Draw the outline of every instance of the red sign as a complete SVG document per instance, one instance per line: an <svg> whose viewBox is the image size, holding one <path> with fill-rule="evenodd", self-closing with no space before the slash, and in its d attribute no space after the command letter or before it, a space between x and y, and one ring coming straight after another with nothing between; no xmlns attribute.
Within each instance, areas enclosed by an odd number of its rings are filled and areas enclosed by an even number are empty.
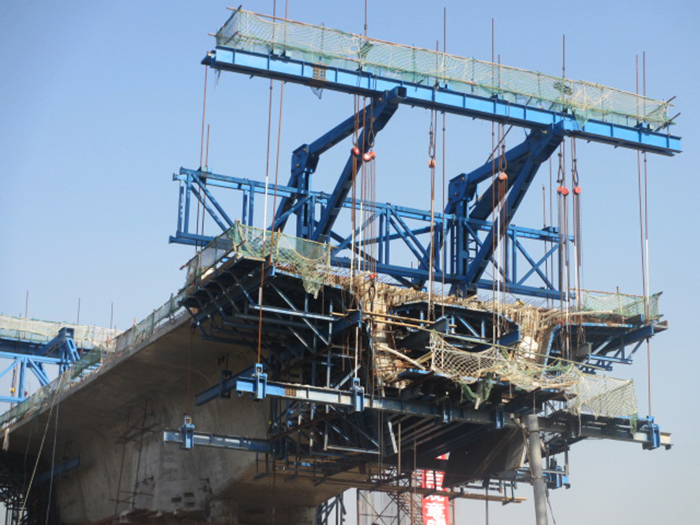
<svg viewBox="0 0 700 525"><path fill-rule="evenodd" d="M422 506L423 520L423 525L450 525L450 503L448 497L437 495L423 496ZM444 478L444 472L438 471L425 471L421 471L422 483L422 487L430 489L443 490L442 485Z"/></svg>

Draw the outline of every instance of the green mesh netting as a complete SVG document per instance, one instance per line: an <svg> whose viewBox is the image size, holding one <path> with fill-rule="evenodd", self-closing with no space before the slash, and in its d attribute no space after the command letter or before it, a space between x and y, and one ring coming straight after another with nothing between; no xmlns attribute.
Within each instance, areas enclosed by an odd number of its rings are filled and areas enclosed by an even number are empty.
<svg viewBox="0 0 700 525"><path fill-rule="evenodd" d="M574 363L546 366L538 364L532 359L521 355L516 351L511 353L501 348L493 347L481 352L468 352L449 344L441 336L431 333L432 370L449 377L462 386L462 390L468 398L479 403L488 397L489 387L494 377L528 391L534 390L538 388L559 390L569 395L568 410L575 414L590 413L598 417L636 417L637 413L636 397L633 382L631 381L583 373ZM469 386L478 383L476 391Z"/></svg>
<svg viewBox="0 0 700 525"><path fill-rule="evenodd" d="M593 83L571 80L469 58L460 57L434 51L380 41L324 27L290 21L274 20L243 10L237 10L216 34L217 46L267 54L272 53L325 66L353 70L361 69L377 75L425 85L445 84L454 91L488 97L497 95L504 101L559 111L572 111L581 126L591 118L607 122L631 125L642 122L661 128L670 122L667 114L669 103ZM319 71L318 77L321 82L326 75Z"/></svg>
<svg viewBox="0 0 700 525"><path fill-rule="evenodd" d="M95 369L102 363L103 352L99 349L96 348L84 354L78 362L71 366L69 370L72 380L82 376L87 371L91 368Z"/></svg>
<svg viewBox="0 0 700 525"><path fill-rule="evenodd" d="M306 292L316 297L329 272L330 264L330 245L244 225L238 222L232 228L215 239L195 256L187 265L187 275L188 283L193 283L199 278L204 278L212 272L219 263L234 254L263 259L269 258L272 263L284 269L300 275Z"/></svg>
<svg viewBox="0 0 700 525"><path fill-rule="evenodd" d="M603 416L608 417L628 417L632 419L637 419L638 410L633 381L596 375L584 374L579 382L570 389L570 393L575 395L570 399L568 406L569 411L576 414L589 413L597 417Z"/></svg>
<svg viewBox="0 0 700 525"><path fill-rule="evenodd" d="M573 364L562 366L543 366L536 363L533 359L518 354L510 355L505 350L498 347L493 347L481 352L468 352L451 345L440 336L436 334L431 334L432 368L436 372L446 375L463 384L473 384L490 374L498 375L502 380L529 391L537 388L564 389L576 383L582 374Z"/></svg>
<svg viewBox="0 0 700 525"><path fill-rule="evenodd" d="M3 337L39 343L45 343L56 337L60 329L65 327L73 329L76 345L81 348L90 348L97 347L109 349L113 348L116 337L121 334L122 330L60 322L48 321L0 315L0 333Z"/></svg>
<svg viewBox="0 0 700 525"><path fill-rule="evenodd" d="M660 317L659 308L659 300L661 292L650 296L648 299L648 305L643 296L614 293L587 291L583 290L580 295L580 310L587 312L597 317L618 317L629 318L643 315L649 319L655 319Z"/></svg>

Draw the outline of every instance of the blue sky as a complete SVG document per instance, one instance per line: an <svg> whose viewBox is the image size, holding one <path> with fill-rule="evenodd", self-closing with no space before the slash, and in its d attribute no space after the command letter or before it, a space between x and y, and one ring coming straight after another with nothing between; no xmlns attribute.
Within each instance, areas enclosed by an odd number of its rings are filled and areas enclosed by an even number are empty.
<svg viewBox="0 0 700 525"><path fill-rule="evenodd" d="M184 282L180 267L192 254L192 248L167 244L176 227L177 186L170 177L181 166L198 167L203 70L199 62L214 43L210 35L228 18L225 1L142 0L57 2L5 0L0 5L0 181L0 313L23 314L28 289L30 317L74 322L81 299L80 322L107 326L114 302L116 327L125 328L157 307ZM557 75L561 69L561 36L567 36L567 76L635 91L635 54L647 53L647 94L658 99L677 95L675 112L682 112L673 132L682 136L685 152L673 158L649 156L652 290L664 292L661 305L672 329L653 340L654 412L663 429L674 432L674 450L647 452L633 445L595 441L576 446L571 458L573 489L552 493L553 510L558 523L671 522L688 518L700 463L696 450L700 426L691 416L692 382L700 364L694 336L698 281L693 262L700 256L692 216L697 198L693 177L698 157L693 119L699 117L696 98L699 7L692 1L550 2L369 2L369 35L385 40L431 48L442 38L442 6L448 7L448 52L488 60L491 54L491 18L496 19L496 48L503 63ZM634 152L597 145L579 144L579 169L584 192L585 286L595 289L641 292L636 201L636 158ZM210 167L217 172L258 179L264 178L267 99L267 81L226 74L210 78L208 111L211 128ZM403 107L377 140L378 199L426 208L428 113ZM308 142L347 116L354 106L351 97L326 92L320 101L305 87L286 87L280 177L286 180L289 153L301 143ZM491 124L452 117L448 121L448 177L479 165L488 154ZM290 18L361 33L363 1L290 1ZM347 149L323 158L313 186L329 190ZM491 505L491 524L530 519L530 503L517 508ZM539 226L539 200L531 195L514 222L526 226ZM634 368L616 374L637 379L640 401L646 398L646 367L641 357ZM481 522L484 504L467 502L458 507L464 522ZM248 9L270 14L273 1L245 2ZM532 188L539 188L545 179L541 174ZM236 210L237 198L225 203Z"/></svg>

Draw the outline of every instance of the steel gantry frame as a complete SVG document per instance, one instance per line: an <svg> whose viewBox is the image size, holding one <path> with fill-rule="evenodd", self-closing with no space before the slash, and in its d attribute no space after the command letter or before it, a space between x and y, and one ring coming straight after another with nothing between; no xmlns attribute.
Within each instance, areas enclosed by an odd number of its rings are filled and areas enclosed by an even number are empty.
<svg viewBox="0 0 700 525"><path fill-rule="evenodd" d="M236 224L212 192L212 188L242 191L241 223L253 226L256 195L274 192L281 200L272 222L262 227L282 232L293 221L299 238L332 244L331 265L346 268L356 256L370 261L378 273L388 276L398 285L421 289L430 278L449 284L451 294L468 295L501 281L504 292L558 300L569 295L563 283L554 282L552 269L573 240L552 226L540 229L515 226L512 221L538 171L567 137L665 155L680 153L680 138L630 118L625 125L594 120L582 123L569 111L513 103L501 97L458 92L442 81L407 82L362 69L349 70L291 58L276 46L264 54L220 45L202 60L207 67L365 97L369 104L315 140L294 150L288 184L266 187L263 182L186 167L173 176L180 184L177 231L170 242L203 246L215 238L191 229L192 202L196 199L224 233ZM464 480L449 474L463 485L461 497L485 497L463 492L496 484L511 490L518 480L553 488L568 486L567 472L552 458L584 438L605 438L639 443L648 449L670 446L670 435L662 432L651 416L643 418L576 416L564 410L567 398L560 392L543 388L528 392L495 381L483 400L476 400L447 378L420 367L401 371L402 389L385 388L374 381L372 328L377 322L367 305L341 286L324 284L319 298L305 293L300 276L274 266L271 262L233 253L189 284L183 303L203 337L254 350L258 340L258 363L240 371L221 370L221 380L195 397L198 405L238 395L270 401L270 426L267 439L200 433L188 416L180 429L165 431L164 440L189 449L200 445L263 453L268 475L270 462L284 462L284 476L309 478L317 482L359 487L357 479L342 478L351 471L372 464L378 456L397 468L392 478L371 484L372 472L365 488L396 490L408 470L440 468L435 456L451 451L484 450L493 439L506 445L526 432L533 447L542 439L547 468L530 471L501 469L490 457ZM418 107L527 129L526 140L473 170L452 178L446 208L438 213L378 202L361 203L376 214L378 234L355 243L358 231L343 231L336 221L342 209L360 209L348 196L354 178L374 140L401 106ZM429 303L414 301L391 309L406 325L391 334L412 361L426 355L429 332L438 333L461 351L475 352L497 345L514 347L522 342L521 326L500 315L447 304L441 317L431 320ZM583 371L610 370L614 364L629 364L638 346L666 325L643 317L607 323L565 321L550 333L545 350L547 363L573 357ZM320 156L355 133L359 138L330 195L311 189ZM493 256L497 246L506 258L502 268ZM498 339L492 335L495 323L506 330ZM344 348L358 348L354 363ZM320 509L319 521L328 520L327 506ZM376 247L376 260L368 257L366 247ZM495 177L494 166L505 166L502 177ZM446 258L429 256L445 247Z"/></svg>
<svg viewBox="0 0 700 525"><path fill-rule="evenodd" d="M11 403L18 403L26 400L29 394L27 390L28 382L27 375L30 371L38 381L40 388L48 385L52 380L46 366L55 366L59 375L64 373L74 364L80 360L81 356L74 339L74 329L70 327L62 327L54 338L46 342L38 341L29 334L19 333L0 333L0 359L11 361L0 373L0 379L11 372L16 373L16 391L10 396L0 396L0 402Z"/></svg>
<svg viewBox="0 0 700 525"><path fill-rule="evenodd" d="M505 291L521 295L559 299L563 290L542 269L549 264L553 267L559 251L574 240L562 239L556 227L537 229L513 227L511 222L539 168L568 136L623 147L667 155L680 152L680 138L641 124L620 125L591 120L581 126L572 114L501 101L497 95L490 98L453 91L446 83L429 86L386 78L362 70L350 71L324 67L273 53L266 55L218 46L202 62L217 70L243 73L368 97L371 103L310 144L303 144L293 152L288 185L267 188L281 197L272 229L282 232L294 214L297 237L331 242L335 246L333 264L349 267L351 258L340 253L351 248L352 233L339 232L333 228L341 209L361 205L347 198L352 182L353 169L360 169L363 154L374 146L365 137L375 138L402 104L527 128L530 132L522 143L469 173L463 173L451 179L445 211L434 215L434 246L425 238L430 232L430 212L381 203L363 202L362 207L376 211L379 233L376 238L366 238L355 248L360 256L367 257L363 250L365 246L377 245L376 270L405 285L423 287L430 276L451 285L452 293L474 293L478 288L492 289L494 274L503 279ZM264 183L198 170L182 168L173 178L181 183L177 230L170 242L203 246L214 237L192 232L190 216L193 196L224 232L234 224L208 187L235 189L243 192L241 222L252 225L254 214L254 195L266 192ZM357 131L363 150L355 159L350 155L331 194L312 191L311 184L320 156ZM507 166L506 194L494 199L495 183L491 181L495 164ZM397 264L391 261L392 246L399 242L416 264ZM501 242L508 260L502 270L493 258L494 247ZM437 253L444 244L447 250L444 269L440 257L435 257L430 272L430 252ZM524 239L539 241L538 248L526 249ZM503 207L494 222L488 220L495 209ZM486 186L477 200L479 184ZM492 279L483 278L490 266Z"/></svg>
<svg viewBox="0 0 700 525"><path fill-rule="evenodd" d="M498 240L506 244L508 264L498 271L504 280L506 290L511 293L556 299L560 297L560 287L542 269L549 263L552 267L561 245L561 236L556 228L533 229L513 226L510 222L540 166L559 145L564 136L559 126L541 131L534 130L522 144L507 152L504 157L513 174L508 183L509 193L503 204L507 213L500 214L495 225L488 220L490 212L485 203L491 203L492 187L487 189L479 201L469 211L469 203L475 199L477 185L491 178L492 165L491 161L468 174L461 174L451 181L448 201L445 212L432 215L433 228L430 211L374 202L362 202L363 209L374 210L379 234L363 240L356 249L361 256L365 246L376 245L378 255L374 263L378 272L388 275L403 284L422 287L430 276L430 249L438 251L444 242L449 244L448 269L442 269L441 257L434 257L432 277L452 285L454 291L473 292L478 288L491 289L494 283L483 276L489 264L496 266L493 259L494 231L505 232ZM347 198L352 181L353 157L348 159L332 195L310 190L310 182L321 154L353 133L356 114L314 142L300 146L293 154L290 181L286 186L267 188L282 198L272 228L276 231L283 230L292 214L297 214L297 237L333 241L333 264L346 267L351 264L351 258L345 255L357 233L341 234L332 228L342 207L359 209L360 203ZM210 242L214 237L190 232L193 196L224 232L233 226L233 221L209 188L226 188L243 192L240 221L251 226L254 216L255 195L266 193L265 183L205 171L182 168L174 177L180 184L177 231L171 242L200 245ZM373 122L373 136L382 129L403 97L403 89L392 93L386 93L360 114L371 113L369 120ZM416 259L417 265L399 265L391 260L392 247L398 243ZM544 255L534 255L535 249L526 249L525 240L545 246ZM431 249L429 235L435 231L436 246ZM320 219L316 220L318 207Z"/></svg>
<svg viewBox="0 0 700 525"><path fill-rule="evenodd" d="M582 125L571 113L455 91L446 83L419 83L402 81L358 69L347 70L289 58L283 54L263 54L219 46L202 61L209 67L367 97L369 104L312 142L293 151L289 183L266 188L263 182L184 167L173 178L180 183L177 231L170 242L203 246L215 238L192 230L193 199L199 203L224 233L235 225L233 215L220 204L211 189L228 189L242 192L241 223L253 226L256 195L275 192L281 200L269 229L282 232L294 216L297 237L333 245L332 266L348 268L354 255L367 259L367 246L378 248L372 267L399 285L422 289L431 277L450 285L452 294L472 294L502 279L504 292L559 300L565 292L545 268L554 268L557 256L574 241L552 226L540 229L517 227L511 222L540 167L568 137L665 155L680 153L680 138L641 123L615 124L592 119ZM402 388L376 384L374 372L376 312L343 285L324 284L319 298L305 292L301 277L266 260L232 254L185 286L182 303L203 338L226 343L260 356L252 366L239 371L221 369L219 382L196 395L197 405L244 396L270 403L270 425L267 439L200 433L189 415L179 429L164 431L164 442L180 444L185 451L200 446L249 451L266 457L260 476L270 475L270 463L283 462L282 476L397 493L407 488L406 471L445 468L436 458L449 451L478 450L492 440L505 442L526 430L535 450L540 438L547 457L544 470L501 469L488 457L479 471L461 479L452 471L461 488L444 493L451 498L493 499L504 503L520 501L512 495L516 482L538 482L553 489L568 485L568 468L561 468L553 458L584 438L601 438L638 443L647 449L671 446L670 434L661 431L654 418L604 417L566 412L566 395L544 388L528 392L487 377L488 393L477 401L450 379L418 365L399 372ZM342 209L360 208L348 195L365 153L401 106L417 107L525 128L526 140L473 170L451 179L446 207L438 213L379 202L361 203L375 213L379 233L354 244L358 231L344 232L336 223ZM401 319L391 337L414 363L427 355L430 334L438 334L460 351L478 352L496 345L511 349L523 342L522 327L504 315L447 303L438 318L431 318L431 304L418 300L392 307L389 315ZM640 345L667 325L642 317L602 323L565 321L550 332L545 351L546 363L554 363L571 354L582 370L591 373L630 363ZM25 402L26 374L31 371L43 387L51 381L45 366L54 364L62 375L81 359L72 328L65 327L48 343L0 333L0 358L12 360L0 376L19 370L17 396L0 396L0 402ZM348 157L331 194L311 189L320 156L355 133L362 149ZM16 515L19 481L8 475L0 461L0 497ZM343 519L345 511L342 496L318 507L317 524ZM37 477L44 481L80 464L77 457ZM496 190L495 165L505 166L505 184ZM494 247L503 244L506 261L502 268L494 258ZM344 476L370 466L366 480ZM377 457L393 467L371 471ZM446 261L429 255L446 247ZM345 349L358 348L354 361ZM493 336L495 325L503 329L501 336ZM504 495L487 496L490 487ZM406 254L416 262L407 264Z"/></svg>
<svg viewBox="0 0 700 525"><path fill-rule="evenodd" d="M378 202L363 202L364 208L375 210L379 233L376 238L363 239L362 246L376 245L378 256L375 264L378 272L391 276L398 282L410 286L427 281L429 276L430 211ZM243 195L240 215L236 219L243 224L252 225L256 195L264 195L266 186L263 182L198 170L182 168L172 178L180 183L180 202L176 235L170 237L170 242L200 246L208 244L214 237L191 232L189 216L193 212L191 196L207 195L205 208L222 231L227 231L235 221L225 212L210 189L221 188L240 191ZM506 229L507 255L512 264L507 264L505 271L506 287L509 292L538 297L559 298L558 284L545 272L545 266L553 267L560 248L560 236L557 228L533 229L509 224ZM443 272L441 258L435 258L433 277L437 282L444 278L447 284L461 285L470 255L490 243L491 222L471 217L459 219L455 213L434 213L435 229L441 238L442 224L446 223L447 236L451 246L447 272ZM327 207L330 195L307 189L304 196L278 216L277 226L282 229L293 212L305 207L304 215L313 217L316 209ZM333 248L332 263L338 266L349 267L351 259L349 255L353 235L331 229L329 234ZM296 187L277 185L268 190L277 192L278 196L289 201L297 197L299 191ZM476 287L491 289L494 281L483 277L483 271L473 278ZM414 265L398 264L395 260L408 252L419 262ZM353 208L352 199L345 199L340 205L346 209ZM490 260L490 254L483 252L482 257ZM354 205L359 210L359 202ZM566 242L574 242L569 237Z"/></svg>

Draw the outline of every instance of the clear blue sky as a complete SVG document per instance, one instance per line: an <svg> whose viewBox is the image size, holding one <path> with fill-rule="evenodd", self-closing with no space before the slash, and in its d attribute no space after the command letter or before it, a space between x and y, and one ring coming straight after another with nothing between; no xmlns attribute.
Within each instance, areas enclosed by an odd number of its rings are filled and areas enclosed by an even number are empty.
<svg viewBox="0 0 700 525"><path fill-rule="evenodd" d="M122 329L146 315L180 287L184 278L178 268L193 254L191 248L166 243L176 226L177 187L170 175L181 166L198 167L203 69L198 63L215 42L210 36L228 18L225 1L82 1L63 2L4 0L0 5L0 312L14 316L24 312L26 291L30 291L29 316L42 319L74 321L81 299L81 322L107 326L113 301L116 325ZM627 443L591 442L576 446L571 457L573 489L551 494L555 516L561 524L686 522L691 519L698 485L700 424L693 417L692 385L700 365L695 334L698 282L693 263L700 257L693 217L698 195L694 181L698 135L691 122L700 117L697 101L700 8L693 1L481 2L370 1L369 34L381 39L432 48L442 36L442 6L448 7L448 52L488 60L491 54L491 18L496 18L496 48L504 64L558 75L561 67L561 35L567 35L567 76L635 90L635 54L647 51L647 94L658 99L677 95L675 111L683 112L673 132L683 136L685 152L674 158L649 156L652 288L663 293L662 308L672 327L653 341L654 412L663 429L674 432L674 450L647 452ZM635 153L603 146L579 144L579 170L584 191L585 283L587 288L640 292ZM230 74L210 81L209 110L212 137L209 164L213 171L258 179L264 178L267 82ZM404 108L378 138L378 199L426 208L427 112ZM286 179L289 154L297 146L316 137L352 112L352 98L325 92L320 102L306 87L286 87L281 178ZM451 118L448 123L448 176L483 163L490 143L490 124ZM290 17L355 32L362 32L363 1L290 1ZM532 521L530 503L519 508L491 506L491 524ZM328 189L347 149L322 159L314 187ZM530 197L515 223L539 226L539 199ZM633 371L621 370L616 375L637 378L640 406L645 407L645 363L641 357ZM482 523L483 503L459 504L460 523ZM270 14L272 0L246 2L245 8ZM239 201L229 197L225 204L235 210Z"/></svg>

